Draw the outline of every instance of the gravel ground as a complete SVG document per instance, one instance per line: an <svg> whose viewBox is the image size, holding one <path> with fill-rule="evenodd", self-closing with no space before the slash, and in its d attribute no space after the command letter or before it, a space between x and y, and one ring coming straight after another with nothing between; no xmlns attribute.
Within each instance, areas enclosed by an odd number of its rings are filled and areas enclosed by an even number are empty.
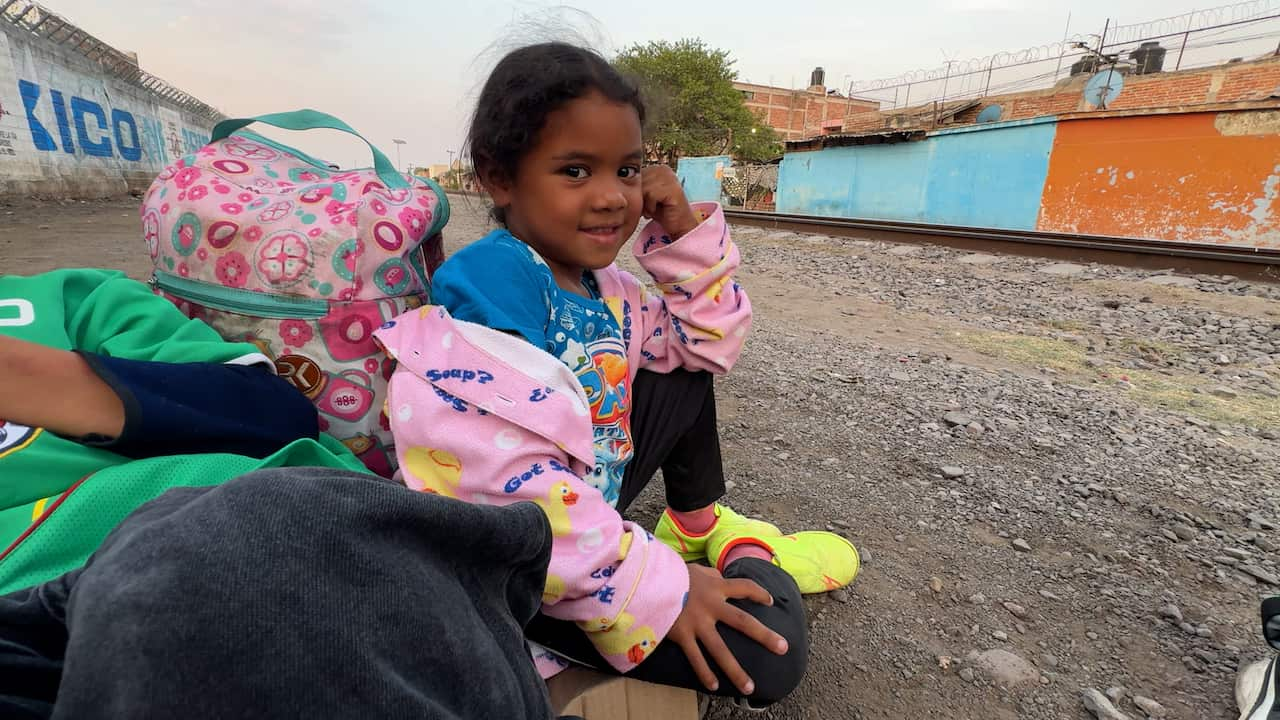
<svg viewBox="0 0 1280 720"><path fill-rule="evenodd" d="M740 278L756 305L756 322L744 358L717 389L733 507L774 521L785 529L828 528L846 534L863 549L864 573L849 589L810 599L814 651L807 680L794 696L763 715L740 715L727 705L712 704L711 718L1091 718L1083 699L1109 696L1127 717L1235 718L1232 686L1236 665L1265 654L1256 621L1258 599L1280 591L1280 463L1280 288L1218 276L1188 276L741 228L734 233L745 257ZM132 202L0 207L0 262L5 272L23 273L76 264L115 266L145 278L147 266ZM484 224L479 201L457 198L449 245L479 237ZM651 522L662 508L659 482L638 501L634 514Z"/></svg>

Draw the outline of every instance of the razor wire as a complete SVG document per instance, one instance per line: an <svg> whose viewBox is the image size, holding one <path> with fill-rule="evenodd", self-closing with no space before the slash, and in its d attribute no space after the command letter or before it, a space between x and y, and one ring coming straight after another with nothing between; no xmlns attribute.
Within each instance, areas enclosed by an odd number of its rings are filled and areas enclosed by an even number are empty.
<svg viewBox="0 0 1280 720"><path fill-rule="evenodd" d="M100 40L65 18L32 0L0 0L0 20L24 32L68 48L97 63L112 77L137 86L193 115L216 122L227 116L216 108L181 90L155 75L141 69L135 59Z"/></svg>
<svg viewBox="0 0 1280 720"><path fill-rule="evenodd" d="M1280 14L1280 0L1251 0L1246 2L1189 12L1179 15L1125 25L1112 26L1106 33L1106 46L1126 44L1240 23Z"/></svg>
<svg viewBox="0 0 1280 720"><path fill-rule="evenodd" d="M1075 34L1059 41L1017 50L997 52L987 56L951 61L941 66L911 70L892 77L850 83L849 93L872 93L928 83L964 82L966 78L991 74L995 71L1057 60L1060 65L1094 54L1099 46L1112 53L1121 46L1135 46L1141 42L1185 35L1194 36L1214 29L1227 28L1280 18L1280 0L1251 0L1243 2L1133 24L1108 26L1102 33ZM1231 44L1245 39L1234 39L1217 44ZM955 95L946 92L945 99L953 99ZM960 95L969 95L974 91L961 91Z"/></svg>
<svg viewBox="0 0 1280 720"><path fill-rule="evenodd" d="M1087 35L1073 35L1065 40L1013 51L1001 51L988 56L948 62L945 66L926 69L912 70L893 77L867 81L856 81L851 84L851 92L869 92L925 82L939 81L1011 67L1030 64L1082 54L1076 47L1074 43L1094 41L1097 36Z"/></svg>

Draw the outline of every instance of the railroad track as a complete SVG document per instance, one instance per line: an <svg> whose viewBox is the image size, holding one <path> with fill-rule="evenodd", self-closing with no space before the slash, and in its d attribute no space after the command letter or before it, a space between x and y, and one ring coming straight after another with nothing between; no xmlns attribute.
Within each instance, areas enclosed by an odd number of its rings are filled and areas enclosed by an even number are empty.
<svg viewBox="0 0 1280 720"><path fill-rule="evenodd" d="M1225 275L1280 283L1280 249L1270 249L1078 234L1014 230L865 219L837 218L795 214L734 210L725 210L725 217L736 223L792 231L920 244L938 244L967 250L1038 256L1082 262L1093 262L1151 268L1171 269L1183 272Z"/></svg>

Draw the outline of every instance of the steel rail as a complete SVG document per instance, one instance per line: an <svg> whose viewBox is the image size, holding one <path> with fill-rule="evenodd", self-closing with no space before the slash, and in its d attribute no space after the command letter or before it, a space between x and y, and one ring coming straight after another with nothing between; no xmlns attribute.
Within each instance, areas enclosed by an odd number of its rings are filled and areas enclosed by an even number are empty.
<svg viewBox="0 0 1280 720"><path fill-rule="evenodd" d="M804 232L818 232L847 237L877 236L891 241L942 244L970 249L1071 258L1128 265L1169 267L1170 262L1183 263L1173 268L1213 272L1235 270L1234 274L1280 282L1280 249L1067 233L1018 230L855 218L838 218L799 214L736 210L726 210L725 215L731 222Z"/></svg>

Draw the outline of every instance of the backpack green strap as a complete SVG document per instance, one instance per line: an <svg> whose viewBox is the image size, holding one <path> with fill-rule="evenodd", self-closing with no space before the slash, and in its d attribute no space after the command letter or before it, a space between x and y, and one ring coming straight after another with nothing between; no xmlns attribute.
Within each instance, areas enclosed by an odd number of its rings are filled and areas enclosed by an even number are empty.
<svg viewBox="0 0 1280 720"><path fill-rule="evenodd" d="M212 129L211 142L216 142L226 138L236 131L256 122L259 122L286 130L301 131L319 129L332 129L350 134L364 141L372 151L375 172L388 189L400 189L407 188L411 185L378 148L343 121L329 114L310 109L302 109L297 111L267 114L254 117L226 119L220 122Z"/></svg>

